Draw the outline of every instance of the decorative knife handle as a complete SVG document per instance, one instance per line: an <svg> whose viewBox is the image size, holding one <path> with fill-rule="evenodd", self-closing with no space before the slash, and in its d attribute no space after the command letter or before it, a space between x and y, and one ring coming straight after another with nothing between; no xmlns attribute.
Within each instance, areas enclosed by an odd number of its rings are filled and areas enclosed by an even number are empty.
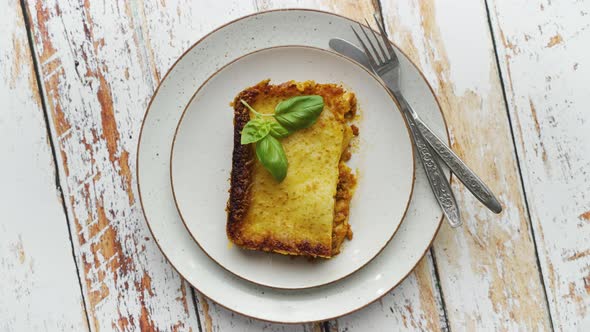
<svg viewBox="0 0 590 332"><path fill-rule="evenodd" d="M487 207L496 214L502 211L501 205L492 192L478 176L445 144L444 144L420 118L414 116L416 126L424 138L450 169L474 195L478 199Z"/></svg>
<svg viewBox="0 0 590 332"><path fill-rule="evenodd" d="M407 111L402 112L407 119L417 152L423 166L433 192L447 219L451 227L457 227L462 224L456 200L451 190L450 184L446 177L431 148L426 142L419 131L413 118ZM408 104L404 100L399 100L403 107Z"/></svg>

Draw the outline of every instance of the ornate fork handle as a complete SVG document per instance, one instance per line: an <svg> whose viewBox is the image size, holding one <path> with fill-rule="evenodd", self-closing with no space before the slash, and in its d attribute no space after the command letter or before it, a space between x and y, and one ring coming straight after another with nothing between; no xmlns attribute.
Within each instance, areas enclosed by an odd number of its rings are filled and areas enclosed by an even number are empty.
<svg viewBox="0 0 590 332"><path fill-rule="evenodd" d="M501 205L492 192L484 183L447 145L442 142L420 118L414 115L413 118L418 129L424 138L450 169L473 194L479 200L492 211L495 213L499 213L503 210Z"/></svg>
<svg viewBox="0 0 590 332"><path fill-rule="evenodd" d="M434 194L442 209L444 214L447 218L449 223L452 227L457 227L461 225L461 221L459 212L455 198L451 190L450 185L438 161L434 156L432 149L426 142L422 136L414 120L408 111L404 111L403 113L407 120L410 128L418 154ZM402 105L402 109L409 106L403 97L398 99Z"/></svg>

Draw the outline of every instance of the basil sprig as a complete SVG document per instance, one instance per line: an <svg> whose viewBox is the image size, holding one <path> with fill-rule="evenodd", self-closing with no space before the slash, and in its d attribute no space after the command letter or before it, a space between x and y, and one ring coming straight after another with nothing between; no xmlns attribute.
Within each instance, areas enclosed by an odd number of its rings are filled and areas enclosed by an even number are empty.
<svg viewBox="0 0 590 332"><path fill-rule="evenodd" d="M282 146L278 139L286 137L298 130L310 127L316 122L324 107L323 97L316 95L306 95L304 96L296 96L281 102L276 106L274 114L262 114L253 109L246 101L240 100L242 104L248 108L256 116L244 126L241 135L241 145L256 143L256 154L258 159L261 163L271 174L278 182L282 182L287 175L288 162ZM277 121L266 119L272 117Z"/></svg>
<svg viewBox="0 0 590 332"><path fill-rule="evenodd" d="M269 133L276 138L283 138L288 136L292 133L290 131L277 122L271 122L270 125L270 131Z"/></svg>
<svg viewBox="0 0 590 332"><path fill-rule="evenodd" d="M271 124L267 121L260 118L256 118L249 121L244 127L242 131L241 138L241 145L257 142L261 140L266 137L269 133L271 129Z"/></svg>
<svg viewBox="0 0 590 332"><path fill-rule="evenodd" d="M307 96L299 96L288 99L279 103L275 109L275 119L284 127L288 130L293 131L300 129L308 128L316 122L319 115L322 111L324 106L323 98L318 95L309 95Z"/></svg>
<svg viewBox="0 0 590 332"><path fill-rule="evenodd" d="M256 153L257 157L265 168L270 172L275 179L279 182L283 181L287 174L288 162L285 153L281 144L278 140L271 135L267 135L261 140L256 143Z"/></svg>

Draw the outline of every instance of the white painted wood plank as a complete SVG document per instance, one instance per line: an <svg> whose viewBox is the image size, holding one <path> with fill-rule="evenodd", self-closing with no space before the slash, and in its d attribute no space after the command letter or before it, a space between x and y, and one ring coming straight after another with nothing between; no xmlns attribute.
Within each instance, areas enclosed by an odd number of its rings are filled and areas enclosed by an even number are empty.
<svg viewBox="0 0 590 332"><path fill-rule="evenodd" d="M0 331L88 331L82 296L70 243L66 218L55 182L55 171L30 51L21 8L18 1L2 1L0 5L2 16L0 23L0 114L0 149L2 156L0 167L0 210L2 214L0 221Z"/></svg>
<svg viewBox="0 0 590 332"><path fill-rule="evenodd" d="M507 97L515 135L525 188L554 326L557 331L590 330L590 172L590 50L590 1L534 1L520 2L492 0L488 2Z"/></svg>
<svg viewBox="0 0 590 332"><path fill-rule="evenodd" d="M42 83L50 115L51 133L59 155L59 171L74 240L74 246L92 329L101 331L170 330L197 331L199 326L190 289L167 262L155 244L143 219L134 181L135 155L139 127L148 101L156 85L157 79L152 69L152 59L143 46L141 27L136 25L139 18L130 2L84 2L53 0L27 3L32 23L36 52L41 67Z"/></svg>
<svg viewBox="0 0 590 332"><path fill-rule="evenodd" d="M455 183L453 188L459 202L465 225L455 231L445 224L435 242L434 249L450 330L457 331L480 329L495 330L549 330L550 324L522 193L516 161L490 34L484 1L433 0L423 1L404 1L382 0L382 5L389 31L394 40L421 66L428 80L434 87L448 122L451 134L453 148L491 187L499 196L504 206L504 212L497 216L486 210L462 185Z"/></svg>

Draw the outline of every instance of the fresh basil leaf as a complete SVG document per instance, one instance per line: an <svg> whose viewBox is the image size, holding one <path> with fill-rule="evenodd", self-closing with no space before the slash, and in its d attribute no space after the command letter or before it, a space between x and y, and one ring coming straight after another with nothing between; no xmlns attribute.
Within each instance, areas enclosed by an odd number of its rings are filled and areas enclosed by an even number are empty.
<svg viewBox="0 0 590 332"><path fill-rule="evenodd" d="M307 95L305 96L297 96L281 102L275 107L275 119L285 128L290 131L295 131L301 129L307 128L314 124L324 107L324 102L322 97L318 95Z"/></svg>
<svg viewBox="0 0 590 332"><path fill-rule="evenodd" d="M280 124L281 123L276 122L272 122L270 125L270 135L271 135L276 138L283 138L288 136L292 133Z"/></svg>
<svg viewBox="0 0 590 332"><path fill-rule="evenodd" d="M270 122L259 118L256 118L249 121L244 127L241 134L241 145L252 143L259 141L268 135L271 129Z"/></svg>
<svg viewBox="0 0 590 332"><path fill-rule="evenodd" d="M256 154L258 159L261 163L271 174L278 182L282 182L287 174L288 162L285 153L281 144L277 139L270 135L268 135L256 143Z"/></svg>

